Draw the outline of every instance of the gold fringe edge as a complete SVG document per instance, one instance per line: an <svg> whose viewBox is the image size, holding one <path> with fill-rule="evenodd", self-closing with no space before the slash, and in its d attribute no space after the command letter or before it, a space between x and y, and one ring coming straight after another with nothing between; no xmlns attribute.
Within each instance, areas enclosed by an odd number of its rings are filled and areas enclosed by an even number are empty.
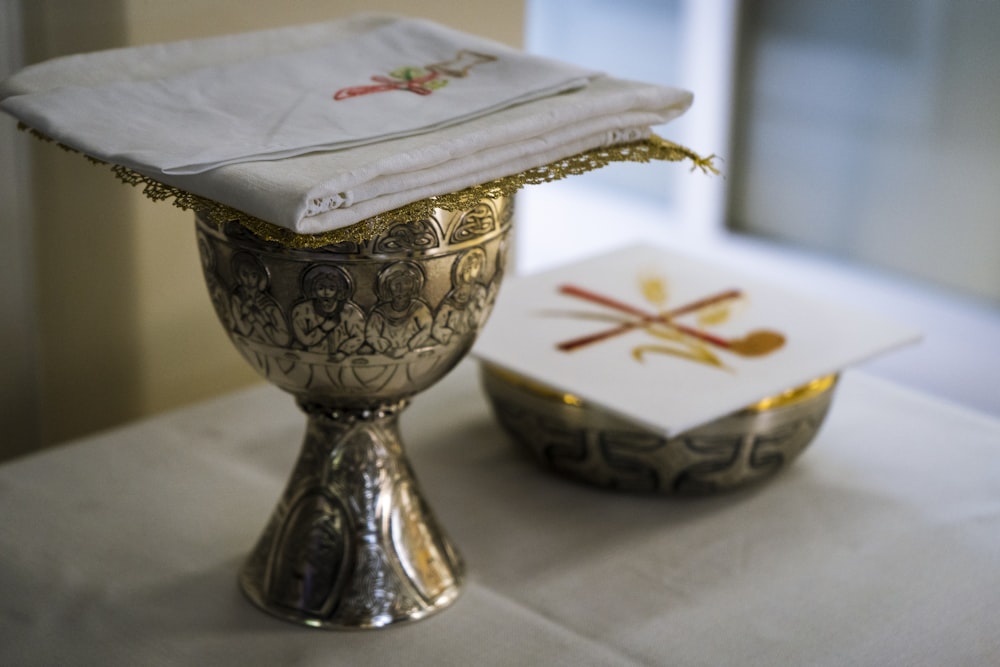
<svg viewBox="0 0 1000 667"><path fill-rule="evenodd" d="M645 140L589 150L573 156L455 192L424 199L375 216L346 227L316 234L301 234L250 215L229 206L166 184L121 165L110 165L112 172L122 182L142 189L142 194L153 201L171 200L175 207L196 212L218 226L235 220L263 239L294 248L316 248L346 242L363 242L381 233L401 218L423 218L436 209L455 210L474 207L481 199L509 196L525 186L555 181L601 168L615 162L691 161L691 171L698 169L707 174L720 174L713 162L719 158L714 154L703 158L692 150L653 134ZM20 122L19 128L42 140L54 143L71 152L79 153ZM93 164L109 164L92 156L84 155Z"/></svg>

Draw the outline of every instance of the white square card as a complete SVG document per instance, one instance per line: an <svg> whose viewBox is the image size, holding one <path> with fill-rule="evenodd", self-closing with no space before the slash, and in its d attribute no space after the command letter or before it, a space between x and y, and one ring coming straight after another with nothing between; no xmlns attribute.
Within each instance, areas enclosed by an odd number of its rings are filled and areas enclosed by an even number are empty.
<svg viewBox="0 0 1000 667"><path fill-rule="evenodd" d="M635 246L528 277L506 277L489 323L480 335L472 353L480 359L583 399L670 436L685 431L761 400L921 338L915 330L875 315L812 297L721 266L649 246Z"/></svg>

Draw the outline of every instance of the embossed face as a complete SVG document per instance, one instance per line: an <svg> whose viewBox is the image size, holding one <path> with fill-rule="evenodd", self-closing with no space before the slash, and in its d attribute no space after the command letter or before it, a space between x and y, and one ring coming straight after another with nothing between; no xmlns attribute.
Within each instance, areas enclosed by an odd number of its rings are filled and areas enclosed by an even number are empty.
<svg viewBox="0 0 1000 667"><path fill-rule="evenodd" d="M418 293L419 289L417 283L412 276L404 274L400 274L395 276L387 282L387 290L393 303L396 304L407 302Z"/></svg>
<svg viewBox="0 0 1000 667"><path fill-rule="evenodd" d="M324 312L329 313L334 311L341 300L340 298L340 291L334 283L328 281L317 284L315 296L314 300L318 309Z"/></svg>
<svg viewBox="0 0 1000 667"><path fill-rule="evenodd" d="M249 290L263 291L267 288L268 282L268 276L263 266L251 255L242 253L235 256L233 260L234 268L234 273L239 284Z"/></svg>
<svg viewBox="0 0 1000 667"><path fill-rule="evenodd" d="M238 274L238 279L241 284L246 287L256 287L260 281L259 276L256 271L255 272L251 266L244 265L240 267Z"/></svg>
<svg viewBox="0 0 1000 667"><path fill-rule="evenodd" d="M391 302L394 308L401 309L405 307L415 298L419 296L423 286L423 275L419 268L405 261L400 261L385 268L379 277L378 288L380 299Z"/></svg>
<svg viewBox="0 0 1000 667"><path fill-rule="evenodd" d="M479 248L474 248L466 253L457 261L455 275L455 281L456 285L468 285L476 281L482 273L486 259L485 252Z"/></svg>
<svg viewBox="0 0 1000 667"><path fill-rule="evenodd" d="M341 303L349 299L352 291L347 277L344 272L336 267L324 266L315 266L306 273L304 280L304 293L307 298L311 298L318 311L327 314L331 314L338 308Z"/></svg>

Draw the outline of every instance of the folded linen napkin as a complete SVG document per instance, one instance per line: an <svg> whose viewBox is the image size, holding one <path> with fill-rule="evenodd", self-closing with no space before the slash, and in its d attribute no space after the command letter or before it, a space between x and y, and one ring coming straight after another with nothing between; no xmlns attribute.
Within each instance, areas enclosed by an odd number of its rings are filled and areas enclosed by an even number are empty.
<svg viewBox="0 0 1000 667"><path fill-rule="evenodd" d="M31 128L73 149L306 235L343 227L411 202L514 174L594 148L646 137L652 127L681 114L691 102L691 94L671 88L621 81L568 65L524 54L493 42L414 19L364 16L321 24L71 56L28 67L0 85L0 107Z"/></svg>
<svg viewBox="0 0 1000 667"><path fill-rule="evenodd" d="M435 129L533 99L584 86L593 73L573 66L528 56L498 44L423 21L365 17L337 27L342 36L328 43L284 53L252 57L239 61L173 70L170 60L159 56L166 70L149 79L119 78L94 85L68 85L6 99L1 105L40 132L98 158L130 167L180 174L197 173L223 165L258 159L278 159L315 151L341 149ZM166 52L200 48L198 41L164 46Z"/></svg>

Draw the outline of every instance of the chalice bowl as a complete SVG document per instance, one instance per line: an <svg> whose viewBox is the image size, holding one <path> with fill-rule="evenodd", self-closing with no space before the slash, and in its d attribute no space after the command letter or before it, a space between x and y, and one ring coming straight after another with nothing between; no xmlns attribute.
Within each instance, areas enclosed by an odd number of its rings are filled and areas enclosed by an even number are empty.
<svg viewBox="0 0 1000 667"><path fill-rule="evenodd" d="M198 215L196 228L206 283L215 309L236 349L266 380L291 393L308 418L304 441L287 486L240 574L240 585L252 602L270 614L298 623L323 628L374 628L422 618L449 605L458 596L464 576L464 564L427 505L402 447L397 419L412 397L444 376L466 355L492 307L503 273L514 202L511 198L486 198L467 210L438 210L417 219L401 217L371 239L300 250L259 238L235 221L219 227Z"/></svg>

